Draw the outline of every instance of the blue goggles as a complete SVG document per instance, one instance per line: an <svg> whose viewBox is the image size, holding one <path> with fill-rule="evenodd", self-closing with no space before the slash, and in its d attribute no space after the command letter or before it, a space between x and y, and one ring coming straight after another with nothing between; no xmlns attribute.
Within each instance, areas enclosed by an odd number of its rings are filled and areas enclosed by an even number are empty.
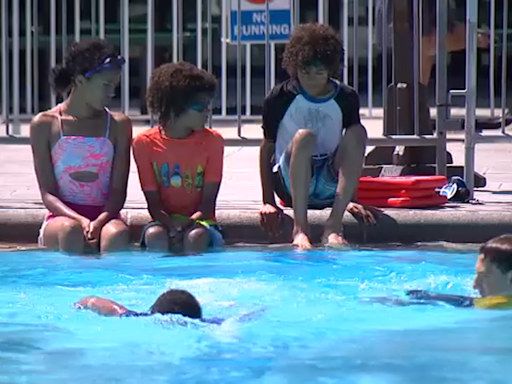
<svg viewBox="0 0 512 384"><path fill-rule="evenodd" d="M102 72L106 70L119 69L126 63L126 61L123 56L119 56L115 57L108 57L102 62L92 69L85 73L84 77L89 78L93 75Z"/></svg>

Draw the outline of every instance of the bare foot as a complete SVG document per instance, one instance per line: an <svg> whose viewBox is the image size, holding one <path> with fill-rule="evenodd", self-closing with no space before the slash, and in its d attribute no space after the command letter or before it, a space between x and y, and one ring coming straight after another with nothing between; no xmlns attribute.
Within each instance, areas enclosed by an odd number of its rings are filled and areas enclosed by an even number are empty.
<svg viewBox="0 0 512 384"><path fill-rule="evenodd" d="M311 249L313 248L311 243L308 237L305 233L301 232L297 232L294 236L293 243L291 244L301 249Z"/></svg>
<svg viewBox="0 0 512 384"><path fill-rule="evenodd" d="M326 231L323 236L322 239L324 245L331 247L344 247L349 245L349 244L342 235L338 233L328 232Z"/></svg>

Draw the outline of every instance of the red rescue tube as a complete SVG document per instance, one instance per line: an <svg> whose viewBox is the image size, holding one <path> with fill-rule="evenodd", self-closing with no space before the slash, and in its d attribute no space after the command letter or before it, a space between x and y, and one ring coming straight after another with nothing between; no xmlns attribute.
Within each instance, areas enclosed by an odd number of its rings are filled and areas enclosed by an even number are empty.
<svg viewBox="0 0 512 384"><path fill-rule="evenodd" d="M365 199L359 198L359 203L364 205L368 205L383 208L416 208L437 207L447 203L448 199L444 196L437 195L430 197L419 197L415 198L411 197L391 198L379 198Z"/></svg>
<svg viewBox="0 0 512 384"><path fill-rule="evenodd" d="M439 188L447 184L447 178L443 176L400 176L396 177L361 177L359 181L359 190L394 189L422 189L433 188L431 189Z"/></svg>
<svg viewBox="0 0 512 384"><path fill-rule="evenodd" d="M411 197L413 198L418 197L431 197L437 195L435 188L428 188L426 189L377 189L373 190L369 189L359 189L357 197L363 199L386 198L390 198Z"/></svg>

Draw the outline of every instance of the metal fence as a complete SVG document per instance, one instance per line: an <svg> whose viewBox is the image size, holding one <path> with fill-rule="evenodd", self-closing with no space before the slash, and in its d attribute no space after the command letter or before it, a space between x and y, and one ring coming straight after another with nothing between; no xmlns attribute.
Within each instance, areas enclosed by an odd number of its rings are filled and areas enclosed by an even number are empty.
<svg viewBox="0 0 512 384"><path fill-rule="evenodd" d="M122 72L119 109L134 119L149 119L143 105L143 90L157 61L155 57L156 42L163 39L170 50L167 60L188 60L218 75L220 85L212 118L237 120L241 136L243 122L260 118L258 110L266 94L278 81L279 55L285 45L268 41L268 34L263 44L243 44L238 37L235 42L228 42L229 0L173 0L159 3L155 0L21 0L17 1L1 0L1 56L2 116L8 134L20 134L20 124L42 109L55 105L58 100L48 91L45 95L47 73L40 68L50 69L61 60L69 42L92 36L115 40L123 56L129 59ZM414 80L414 134L407 136L391 135L370 139L370 146L437 146L437 173L446 174L446 132L450 130L450 104L455 96L465 96L465 179L473 191L474 150L476 143L509 141L509 136L505 134L507 89L508 0L466 1L465 8L466 35L465 86L463 90L448 90L446 37L448 32L447 0L437 0L436 111L436 129L433 135L420 135L417 85L420 74L419 46L415 43ZM386 107L388 80L387 26L383 23L384 48L378 60L374 40L374 11L377 0L317 0L315 7L307 9L306 0L291 0L292 26L310 20L333 24L340 32L346 53L340 78L360 91L367 118L381 118L380 108ZM478 16L482 8L488 8L490 34L493 42L501 37L501 49L498 53L494 42L489 47L488 93L490 116L502 116L501 131L498 135L476 134L477 80L477 46ZM414 0L414 41L420 42L422 0ZM501 113L496 112L496 58L501 55ZM157 15L165 12L171 15L167 33L160 33L156 24ZM145 25L134 32L134 14L143 16ZM501 33L497 30L497 4L503 13ZM366 90L360 87L360 78L366 78ZM141 87L137 96L133 90L134 82ZM193 24L195 19L195 37L187 25ZM380 74L375 71L375 61L380 61ZM116 12L114 27L108 19ZM240 0L231 0L238 3L238 20L240 15ZM264 75L259 77L257 68L263 68ZM141 43L134 45L135 34ZM137 66L137 81L133 74ZM378 76L382 84L376 86Z"/></svg>

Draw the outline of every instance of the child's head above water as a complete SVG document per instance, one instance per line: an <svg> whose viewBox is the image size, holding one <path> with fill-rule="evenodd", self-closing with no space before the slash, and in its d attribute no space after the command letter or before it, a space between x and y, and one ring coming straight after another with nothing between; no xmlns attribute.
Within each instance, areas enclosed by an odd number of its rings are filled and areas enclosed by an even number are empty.
<svg viewBox="0 0 512 384"><path fill-rule="evenodd" d="M50 78L50 83L53 90L57 93L66 96L68 91L89 107L96 110L102 110L115 95L115 91L119 83L120 73L121 69L125 62L124 58L118 55L105 39L92 39L72 43L68 49L64 61L64 65L53 67Z"/></svg>
<svg viewBox="0 0 512 384"><path fill-rule="evenodd" d="M172 132L180 136L180 133L190 133L191 131L203 129L207 121L211 100L215 92L217 82L213 75L186 62L164 64L153 71L146 97L147 106L151 114L155 116L160 125L165 128L169 126Z"/></svg>
<svg viewBox="0 0 512 384"><path fill-rule="evenodd" d="M150 314L177 314L194 319L202 319L202 309L197 299L190 293L188 291L176 289L172 289L165 292L159 296L150 309Z"/></svg>
<svg viewBox="0 0 512 384"><path fill-rule="evenodd" d="M507 234L492 239L481 246L476 265L476 277L474 283L474 288L478 290L482 297L502 295L512 295L512 235Z"/></svg>
<svg viewBox="0 0 512 384"><path fill-rule="evenodd" d="M291 77L296 77L304 89L313 96L321 95L330 77L338 78L344 54L340 38L332 28L326 25L315 23L300 24L295 28L285 49L282 65L287 70Z"/></svg>

